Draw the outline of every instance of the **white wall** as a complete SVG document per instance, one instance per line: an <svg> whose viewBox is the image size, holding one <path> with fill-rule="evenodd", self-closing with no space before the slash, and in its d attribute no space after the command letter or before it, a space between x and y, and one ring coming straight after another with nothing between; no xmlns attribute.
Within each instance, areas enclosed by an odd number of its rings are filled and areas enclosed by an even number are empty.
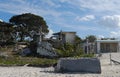
<svg viewBox="0 0 120 77"><path fill-rule="evenodd" d="M76 37L75 33L66 33L65 36L66 42L72 43L73 44L75 40L75 35Z"/></svg>

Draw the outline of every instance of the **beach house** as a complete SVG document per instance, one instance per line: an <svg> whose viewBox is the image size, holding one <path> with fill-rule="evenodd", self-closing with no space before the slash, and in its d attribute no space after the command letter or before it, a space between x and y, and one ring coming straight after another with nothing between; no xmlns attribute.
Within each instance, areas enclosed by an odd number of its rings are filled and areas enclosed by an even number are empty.
<svg viewBox="0 0 120 77"><path fill-rule="evenodd" d="M49 39L51 40L49 40L52 45L56 48L66 43L73 44L75 43L76 32L71 32L59 31L61 32L54 33L52 37Z"/></svg>
<svg viewBox="0 0 120 77"><path fill-rule="evenodd" d="M76 32L65 32L61 31L57 33L52 34L55 35L53 37L57 39L55 40L61 40L62 43L67 43L74 44L76 35Z"/></svg>
<svg viewBox="0 0 120 77"><path fill-rule="evenodd" d="M109 39L105 40L96 40L96 52L99 53L113 52L119 52L120 50L120 40L116 39L112 40Z"/></svg>

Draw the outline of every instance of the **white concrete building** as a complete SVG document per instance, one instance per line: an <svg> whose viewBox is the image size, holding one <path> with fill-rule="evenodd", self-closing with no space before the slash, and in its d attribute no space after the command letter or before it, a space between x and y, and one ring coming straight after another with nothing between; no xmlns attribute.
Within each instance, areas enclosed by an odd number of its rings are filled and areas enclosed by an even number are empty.
<svg viewBox="0 0 120 77"><path fill-rule="evenodd" d="M120 40L115 40L117 39L113 40L96 40L96 53L100 53L113 52L119 52L120 50Z"/></svg>
<svg viewBox="0 0 120 77"><path fill-rule="evenodd" d="M65 32L61 31L57 33L52 34L55 35L53 37L57 38L55 39L61 41L63 43L69 43L74 44L75 42L76 32Z"/></svg>
<svg viewBox="0 0 120 77"><path fill-rule="evenodd" d="M84 43L83 46L84 53L88 54L96 52L95 51L95 43Z"/></svg>

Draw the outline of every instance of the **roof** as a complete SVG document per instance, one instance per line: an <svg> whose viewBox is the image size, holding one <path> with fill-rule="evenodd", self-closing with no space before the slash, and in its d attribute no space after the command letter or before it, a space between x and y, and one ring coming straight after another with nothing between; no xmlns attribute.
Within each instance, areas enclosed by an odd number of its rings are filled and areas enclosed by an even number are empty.
<svg viewBox="0 0 120 77"><path fill-rule="evenodd" d="M76 34L76 32L56 32L58 33L53 33L53 35L57 35L69 33L73 33Z"/></svg>
<svg viewBox="0 0 120 77"><path fill-rule="evenodd" d="M120 40L96 40L96 42L108 43L113 43L120 42Z"/></svg>

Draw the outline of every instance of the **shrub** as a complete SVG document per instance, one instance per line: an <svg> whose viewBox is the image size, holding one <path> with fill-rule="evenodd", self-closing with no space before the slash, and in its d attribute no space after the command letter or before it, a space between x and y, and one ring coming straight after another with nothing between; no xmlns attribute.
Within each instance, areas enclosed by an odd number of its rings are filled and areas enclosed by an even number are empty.
<svg viewBox="0 0 120 77"><path fill-rule="evenodd" d="M61 57L69 57L74 56L74 46L71 44L67 43L65 44L59 48L57 49L56 50L56 51L59 55Z"/></svg>
<svg viewBox="0 0 120 77"><path fill-rule="evenodd" d="M79 56L83 54L84 54L84 50L81 48L77 48L74 54L75 56Z"/></svg>

